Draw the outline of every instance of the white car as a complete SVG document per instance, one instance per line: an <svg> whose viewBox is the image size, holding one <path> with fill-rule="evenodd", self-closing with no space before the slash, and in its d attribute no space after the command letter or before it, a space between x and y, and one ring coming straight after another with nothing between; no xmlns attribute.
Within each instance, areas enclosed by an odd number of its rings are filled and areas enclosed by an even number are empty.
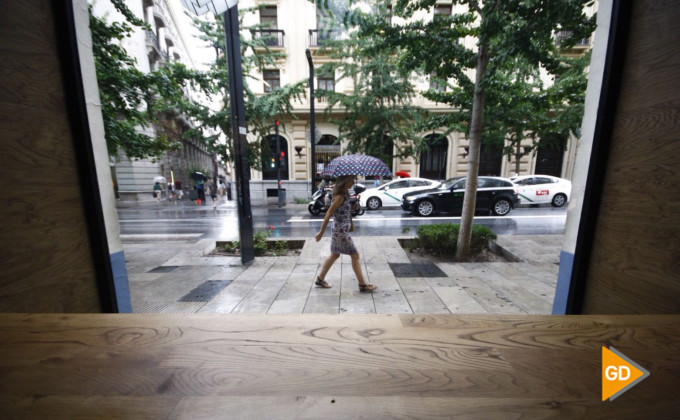
<svg viewBox="0 0 680 420"><path fill-rule="evenodd" d="M368 189L361 194L360 199L360 204L364 207L370 210L377 210L383 207L400 207L402 203L402 198L404 194L416 191L426 190L436 188L441 184L440 182L422 178L401 178L389 182L378 187Z"/></svg>
<svg viewBox="0 0 680 420"><path fill-rule="evenodd" d="M521 204L538 204L549 203L556 207L561 207L569 201L571 190L571 181L564 179L548 175L524 175L509 178L518 186Z"/></svg>

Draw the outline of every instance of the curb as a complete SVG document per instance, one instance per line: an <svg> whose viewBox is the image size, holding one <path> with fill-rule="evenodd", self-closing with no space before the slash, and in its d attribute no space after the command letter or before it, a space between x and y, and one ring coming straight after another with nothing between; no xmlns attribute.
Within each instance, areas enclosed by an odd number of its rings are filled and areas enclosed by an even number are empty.
<svg viewBox="0 0 680 420"><path fill-rule="evenodd" d="M496 254L501 256L511 262L525 262L525 260L506 248L500 245L495 241L491 241L489 245L491 251Z"/></svg>

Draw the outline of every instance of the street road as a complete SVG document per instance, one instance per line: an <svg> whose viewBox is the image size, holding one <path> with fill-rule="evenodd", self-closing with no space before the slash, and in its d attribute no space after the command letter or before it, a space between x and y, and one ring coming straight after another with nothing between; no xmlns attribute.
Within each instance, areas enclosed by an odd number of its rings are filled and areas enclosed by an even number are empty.
<svg viewBox="0 0 680 420"><path fill-rule="evenodd" d="M221 240L238 240L238 217L235 201L220 204L215 210L212 206L174 205L166 203L123 208L118 209L122 241L151 240L185 240L190 241L202 238L215 238ZM533 208L523 207L512 210L509 215L503 217L489 216L476 216L475 223L486 225L497 234L504 235L563 234L565 228L567 209L547 206ZM254 231L272 230L271 237L313 237L320 227L324 216L311 216L306 209L306 205L289 205L280 209L274 206L252 208ZM363 215L355 218L356 236L401 236L415 234L417 227L424 224L449 223L460 224L460 217L453 215L442 215L435 217L421 217L411 216L398 209L368 211Z"/></svg>

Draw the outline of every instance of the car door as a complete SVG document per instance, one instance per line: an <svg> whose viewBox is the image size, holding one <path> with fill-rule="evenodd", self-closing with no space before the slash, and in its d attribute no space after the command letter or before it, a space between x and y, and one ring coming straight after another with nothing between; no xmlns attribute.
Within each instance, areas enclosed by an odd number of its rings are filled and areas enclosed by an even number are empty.
<svg viewBox="0 0 680 420"><path fill-rule="evenodd" d="M477 193L476 204L475 209L483 210L487 210L489 209L495 194L494 189L496 186L493 179L480 177L478 180Z"/></svg>
<svg viewBox="0 0 680 420"><path fill-rule="evenodd" d="M534 182L535 181L534 177L528 177L523 179L516 182L516 184L518 187L520 198L523 204L532 204L536 203L536 198Z"/></svg>
<svg viewBox="0 0 680 420"><path fill-rule="evenodd" d="M444 191L440 198L440 203L439 209L442 211L451 212L455 212L457 213L462 211L465 189L465 178L454 183L449 189Z"/></svg>
<svg viewBox="0 0 680 420"><path fill-rule="evenodd" d="M534 185L533 185L536 201L538 203L550 203L555 192L555 185L551 179L544 177L536 176L534 179Z"/></svg>
<svg viewBox="0 0 680 420"><path fill-rule="evenodd" d="M409 184L409 180L400 180L385 186L382 192L382 198L383 206L400 206L401 204L403 194L407 192Z"/></svg>

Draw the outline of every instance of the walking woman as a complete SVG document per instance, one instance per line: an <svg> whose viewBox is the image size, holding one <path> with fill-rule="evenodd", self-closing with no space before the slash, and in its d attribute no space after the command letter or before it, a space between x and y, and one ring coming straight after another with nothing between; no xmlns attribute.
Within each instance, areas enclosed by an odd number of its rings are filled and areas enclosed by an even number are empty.
<svg viewBox="0 0 680 420"><path fill-rule="evenodd" d="M328 288L332 287L324 280L326 275L335 261L343 254L351 255L352 267L359 284L359 290L362 292L370 292L377 289L377 286L366 283L362 272L359 254L349 234L354 228L351 218L350 198L348 192L357 177L353 175L351 176L342 176L337 179L333 191L333 197L331 205L324 218L321 228L315 237L316 241L320 241L330 220L331 214L334 218L331 232L331 254L324 262L320 272L315 281L316 286L324 288Z"/></svg>

